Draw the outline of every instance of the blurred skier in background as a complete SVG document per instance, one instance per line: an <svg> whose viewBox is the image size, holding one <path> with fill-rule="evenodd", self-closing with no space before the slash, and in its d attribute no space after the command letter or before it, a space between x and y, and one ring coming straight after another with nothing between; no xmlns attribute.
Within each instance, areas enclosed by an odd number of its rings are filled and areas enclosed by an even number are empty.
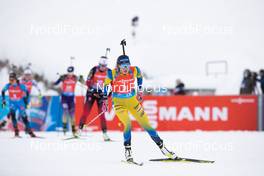
<svg viewBox="0 0 264 176"><path fill-rule="evenodd" d="M9 115L10 115L12 120L13 126L15 133L15 137L19 137L19 130L17 125L16 112L18 111L19 116L21 117L25 126L25 131L32 137L36 137L36 136L31 129L26 112L26 109L29 102L29 93L25 86L26 85L21 84L17 78L16 73L13 72L9 74L9 83L5 85L5 86L2 91L2 107L4 107L7 105L6 102L5 92L8 91L9 93L9 107L10 111Z"/></svg>
<svg viewBox="0 0 264 176"><path fill-rule="evenodd" d="M97 104L98 110L98 114L100 114L101 129L103 133L103 137L104 141L110 141L110 139L108 135L107 134L107 127L105 115L103 107L104 104L107 104L108 98L107 96L104 96L104 89L103 91L104 86L104 82L106 78L107 72L112 70L107 67L108 63L108 58L104 56L101 56L99 60L99 64L91 69L89 73L86 81L87 89L85 104L84 104L82 116L81 116L79 124L79 129L81 130L85 127L86 120L90 113L94 103L95 101Z"/></svg>
<svg viewBox="0 0 264 176"><path fill-rule="evenodd" d="M41 91L39 87L38 86L37 82L33 79L33 75L31 70L30 68L26 68L24 71L22 78L20 79L20 83L25 85L29 93L30 94L31 94L32 88L33 87L35 87L37 90L40 98L41 96Z"/></svg>
<svg viewBox="0 0 264 176"><path fill-rule="evenodd" d="M38 86L37 82L33 79L33 75L31 69L28 67L24 70L23 75L20 80L20 84L26 85L25 86L27 89L29 93L29 95L30 95L31 95L31 91L34 86L37 90L39 95L38 95L41 100L41 91L39 87ZM4 121L0 123L0 128L2 128L7 124L7 120L2 120ZM10 112L7 116L9 119L11 116ZM28 99L29 103L28 106L30 106L30 96L29 96L29 101Z"/></svg>
<svg viewBox="0 0 264 176"><path fill-rule="evenodd" d="M63 121L62 119L63 127L63 131L65 135L67 131L68 118L69 120L70 118L72 133L74 137L78 137L76 131L75 119L74 115L75 111L75 88L78 80L81 81L78 77L74 74L74 68L73 66L69 66L67 69L67 73L60 76L58 80L53 84L55 85L59 85L61 82L61 102L63 110Z"/></svg>

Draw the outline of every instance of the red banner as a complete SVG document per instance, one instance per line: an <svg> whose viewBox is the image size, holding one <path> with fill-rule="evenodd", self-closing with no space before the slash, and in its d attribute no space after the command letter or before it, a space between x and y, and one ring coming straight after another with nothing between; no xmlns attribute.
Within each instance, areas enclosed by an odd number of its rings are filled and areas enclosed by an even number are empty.
<svg viewBox="0 0 264 176"><path fill-rule="evenodd" d="M257 130L257 96L145 96L143 104L145 111L148 115L151 123L153 127L160 131L181 130ZM106 113L107 123L109 130L122 130L122 125L114 114L114 110L111 109L109 113ZM76 117L78 123L82 112L84 97L77 97L76 102ZM95 106L87 120L88 122L97 115L97 107ZM98 120L91 126L91 130L100 130L100 120ZM132 118L133 124L133 130L141 130L140 126Z"/></svg>

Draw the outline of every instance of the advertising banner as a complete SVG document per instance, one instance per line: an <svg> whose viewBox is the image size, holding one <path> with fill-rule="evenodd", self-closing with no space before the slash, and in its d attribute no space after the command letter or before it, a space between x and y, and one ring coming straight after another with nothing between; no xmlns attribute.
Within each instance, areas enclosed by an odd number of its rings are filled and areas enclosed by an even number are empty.
<svg viewBox="0 0 264 176"><path fill-rule="evenodd" d="M152 126L159 131L190 130L257 130L258 124L258 101L257 96L145 96L142 104ZM62 109L59 96L54 96L50 97L44 97L40 98L36 97L31 97L30 107L27 111L27 113L31 122L31 127L36 131L50 131L61 130L62 124ZM116 116L113 109L110 108L105 114L107 121L108 130L123 130L122 124ZM84 97L79 96L75 98L76 104L75 117L77 126L78 124L83 111ZM8 124L7 128L10 129L12 128L11 120L8 120L7 115L9 110L8 105L4 108L0 107L0 121L7 120ZM100 119L96 119L87 129L93 131L97 131L101 130ZM98 114L96 102L86 122L87 124ZM134 131L141 131L142 129L131 115L132 125ZM19 127L23 129L23 124L21 118L17 117L19 121ZM109 100L109 106L111 107L111 99Z"/></svg>
<svg viewBox="0 0 264 176"><path fill-rule="evenodd" d="M258 101L256 96L145 96L144 99L143 106L145 111L148 115L151 123L153 127L160 131L185 130L257 130L257 105ZM107 114L106 112L106 117L108 124L108 129L113 130L122 130L122 125L111 108ZM76 106L76 117L78 122L81 115L84 99L83 97L77 97ZM87 120L88 122L97 115L97 107L95 106ZM98 119L94 124L90 126L91 130L100 130L100 124ZM131 116L134 131L135 130L142 130L134 120ZM109 101L110 105L111 107L111 101Z"/></svg>
<svg viewBox="0 0 264 176"><path fill-rule="evenodd" d="M58 96L49 96L45 97L41 97L43 98L35 97L31 97L30 102L29 108L26 111L27 114L29 118L31 127L35 131L54 131L62 126L61 124L62 114L62 109L60 103L60 97ZM8 118L9 109L8 104L8 100L7 102L7 106L3 108L1 106L0 111L0 121L6 120L8 122L5 128L6 129L12 129L12 125L11 120L12 119ZM17 113L16 117L18 120L18 126L20 130L24 129L24 125L21 118Z"/></svg>

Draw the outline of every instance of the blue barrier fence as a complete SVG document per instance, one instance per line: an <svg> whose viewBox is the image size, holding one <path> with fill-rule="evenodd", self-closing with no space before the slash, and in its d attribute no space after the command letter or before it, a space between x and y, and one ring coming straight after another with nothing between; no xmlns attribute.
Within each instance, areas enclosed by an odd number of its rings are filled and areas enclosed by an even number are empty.
<svg viewBox="0 0 264 176"><path fill-rule="evenodd" d="M46 96L41 98L37 97L31 97L30 106L27 110L27 113L30 119L31 126L34 130L39 131L54 131L62 126L62 108L59 102L60 102L60 96ZM9 111L8 104L7 105L7 106L3 108L4 107L0 106L0 121L7 120L7 116ZM0 101L2 105L2 102L1 98L0 96ZM18 123L22 124L22 121Z"/></svg>

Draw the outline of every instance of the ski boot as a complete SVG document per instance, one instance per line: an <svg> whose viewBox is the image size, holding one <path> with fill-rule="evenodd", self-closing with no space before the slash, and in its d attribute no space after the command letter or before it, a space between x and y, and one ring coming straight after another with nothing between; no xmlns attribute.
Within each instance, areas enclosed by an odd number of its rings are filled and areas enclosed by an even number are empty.
<svg viewBox="0 0 264 176"><path fill-rule="evenodd" d="M67 129L67 123L63 123L63 134L66 135Z"/></svg>
<svg viewBox="0 0 264 176"><path fill-rule="evenodd" d="M168 150L162 142L159 146L160 150L161 150L162 154L171 159L176 159L177 157L177 155L173 152Z"/></svg>
<svg viewBox="0 0 264 176"><path fill-rule="evenodd" d="M81 122L79 125L79 130L83 130L84 126L83 122L82 124Z"/></svg>
<svg viewBox="0 0 264 176"><path fill-rule="evenodd" d="M7 121L5 120L1 122L0 125L0 129L3 129L7 123Z"/></svg>
<svg viewBox="0 0 264 176"><path fill-rule="evenodd" d="M28 129L27 132L30 136L30 137L35 138L36 138L36 136L31 129Z"/></svg>
<svg viewBox="0 0 264 176"><path fill-rule="evenodd" d="M127 162L133 162L132 152L131 147L132 146L129 145L125 146L125 157Z"/></svg>
<svg viewBox="0 0 264 176"><path fill-rule="evenodd" d="M106 132L103 132L103 137L104 141L111 141L110 137L108 136Z"/></svg>
<svg viewBox="0 0 264 176"><path fill-rule="evenodd" d="M19 137L17 138L21 137L19 136L19 132L18 128L15 128L14 132L15 130L15 137Z"/></svg>
<svg viewBox="0 0 264 176"><path fill-rule="evenodd" d="M74 138L79 138L78 134L74 125L72 125L72 133Z"/></svg>

